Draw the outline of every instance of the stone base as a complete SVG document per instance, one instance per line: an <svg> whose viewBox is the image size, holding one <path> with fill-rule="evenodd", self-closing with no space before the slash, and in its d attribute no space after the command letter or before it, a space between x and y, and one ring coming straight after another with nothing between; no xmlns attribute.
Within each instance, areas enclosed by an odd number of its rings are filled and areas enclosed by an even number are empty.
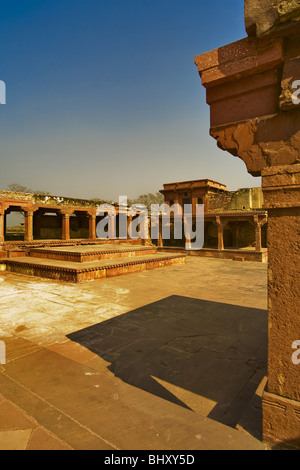
<svg viewBox="0 0 300 470"><path fill-rule="evenodd" d="M55 247L47 248L29 249L28 256L33 258L46 259L51 259L81 263L100 260L109 259L127 258L135 256L143 256L151 254L156 254L157 250L156 247L148 247L144 246L134 247L130 245L127 246L125 245L114 245L114 248L110 245L92 246L91 245L87 246L72 247L68 248L64 247L54 248Z"/></svg>
<svg viewBox="0 0 300 470"><path fill-rule="evenodd" d="M59 240L56 239L48 240L18 241L8 241L0 242L0 248L4 249L8 249L41 247L64 246L92 245L111 244L117 244L142 245L145 240L137 239L100 239L81 239Z"/></svg>
<svg viewBox="0 0 300 470"><path fill-rule="evenodd" d="M284 449L300 449L300 402L288 399L265 391L263 395L263 440L268 443Z"/></svg>
<svg viewBox="0 0 300 470"><path fill-rule="evenodd" d="M236 261L244 261L263 262L267 262L268 256L267 249L264 249L260 252L253 250L231 249L227 249L221 250L210 248L204 248L200 250L185 250L184 248L170 247L159 247L158 250L168 252L181 252L186 254L190 256L211 257L221 259L230 259Z"/></svg>
<svg viewBox="0 0 300 470"><path fill-rule="evenodd" d="M149 254L151 255L110 260L104 260L93 262L78 263L47 259L40 259L28 257L20 258L16 260L11 259L7 259L2 262L6 264L6 270L10 272L68 282L76 283L104 278L148 270L172 265L185 263L185 256L181 254L166 255L162 254Z"/></svg>

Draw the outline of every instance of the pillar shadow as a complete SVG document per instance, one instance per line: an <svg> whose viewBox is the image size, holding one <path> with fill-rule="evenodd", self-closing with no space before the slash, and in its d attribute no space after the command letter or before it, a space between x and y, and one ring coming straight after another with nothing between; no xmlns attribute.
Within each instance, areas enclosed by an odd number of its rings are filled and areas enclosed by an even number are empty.
<svg viewBox="0 0 300 470"><path fill-rule="evenodd" d="M133 310L127 313L68 335L69 339L82 345L110 363L109 369L119 378L131 385L232 427L242 423L242 427L257 438L261 438L261 399L254 393L266 373L267 355L267 312L262 310L174 295Z"/></svg>

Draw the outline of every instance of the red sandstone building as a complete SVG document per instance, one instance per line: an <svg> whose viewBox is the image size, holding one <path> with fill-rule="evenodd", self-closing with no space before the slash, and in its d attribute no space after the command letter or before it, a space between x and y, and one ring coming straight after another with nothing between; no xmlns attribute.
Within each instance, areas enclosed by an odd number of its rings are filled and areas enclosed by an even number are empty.
<svg viewBox="0 0 300 470"><path fill-rule="evenodd" d="M267 215L263 208L263 200L261 188L247 188L232 192L227 190L225 185L208 179L165 184L161 192L165 198L165 202L170 205L174 203L185 204L192 204L194 212L197 204L203 204L205 211L205 244L199 255L204 256L213 256L225 258L234 258L241 257L246 260L261 261L266 260L266 229ZM0 196L0 246L4 252L15 248L19 250L27 246L38 246L42 244L55 245L93 241L97 241L96 226L101 217L97 217L97 209L99 202L84 200L1 191ZM14 212L24 214L24 228L17 233L13 233L6 225L6 221L9 215ZM160 248L182 248L185 242L184 238L180 241L172 239L159 241ZM118 219L119 211L126 212L129 226L132 219L127 208L120 208L116 207Z"/></svg>
<svg viewBox="0 0 300 470"><path fill-rule="evenodd" d="M168 205L179 204L182 208L186 204L191 204L194 216L196 212L196 204L204 204L205 224L204 247L201 251L201 255L234 258L239 256L247 259L265 261L267 257L266 244L267 213L263 208L263 194L261 188L246 188L235 191L228 191L224 184L208 179L196 180L164 184L164 188L160 192L164 195L165 201ZM174 240L166 245L176 244ZM238 252L239 248L243 250L242 254Z"/></svg>

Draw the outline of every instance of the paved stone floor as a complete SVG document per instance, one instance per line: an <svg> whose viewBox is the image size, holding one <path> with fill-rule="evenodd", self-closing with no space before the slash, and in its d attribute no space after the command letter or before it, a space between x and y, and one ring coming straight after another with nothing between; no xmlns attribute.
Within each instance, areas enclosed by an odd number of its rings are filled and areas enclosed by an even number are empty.
<svg viewBox="0 0 300 470"><path fill-rule="evenodd" d="M261 441L261 394L266 374L267 314L266 264L188 257L185 264L75 285L3 272L0 276L0 339L6 343L6 364L0 367L0 449L79 449L128 450L260 449L268 448Z"/></svg>

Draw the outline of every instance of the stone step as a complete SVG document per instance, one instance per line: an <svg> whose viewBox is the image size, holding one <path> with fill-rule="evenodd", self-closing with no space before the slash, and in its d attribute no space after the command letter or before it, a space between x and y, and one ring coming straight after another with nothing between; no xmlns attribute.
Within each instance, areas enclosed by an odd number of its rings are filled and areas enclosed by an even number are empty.
<svg viewBox="0 0 300 470"><path fill-rule="evenodd" d="M118 260L102 260L85 262L79 263L67 261L26 257L15 259L8 259L4 261L7 271L16 273L53 279L63 281L77 283L90 280L101 279L114 276L152 269L177 264L181 264L185 263L186 255L178 254L162 254L153 254L123 258Z"/></svg>
<svg viewBox="0 0 300 470"><path fill-rule="evenodd" d="M81 263L101 260L110 259L127 258L137 256L143 256L151 254L156 254L157 248L153 246L142 246L138 245L136 246L124 245L112 245L108 244L99 246L95 245L89 245L70 247L58 247L38 248L30 249L28 255L33 258L59 260Z"/></svg>
<svg viewBox="0 0 300 470"><path fill-rule="evenodd" d="M22 241L21 240L0 242L0 248L5 249L13 249L18 248L23 249L43 247L53 247L70 246L99 245L107 245L105 244L116 245L124 244L129 245L138 245L142 246L142 239L101 239L97 238L95 239L78 239L62 240L52 239L44 240Z"/></svg>

